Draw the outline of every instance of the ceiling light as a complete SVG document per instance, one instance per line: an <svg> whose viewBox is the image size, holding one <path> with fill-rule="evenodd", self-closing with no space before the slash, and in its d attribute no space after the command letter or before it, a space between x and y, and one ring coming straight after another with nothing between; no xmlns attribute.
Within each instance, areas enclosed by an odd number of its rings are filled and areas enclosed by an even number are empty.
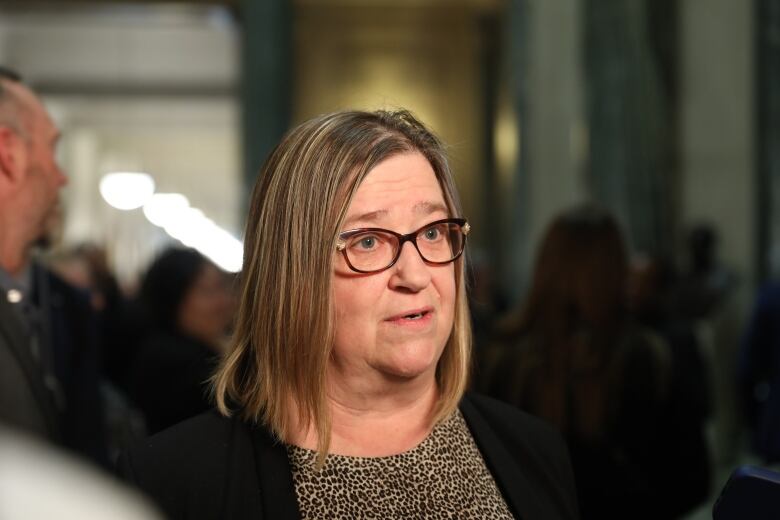
<svg viewBox="0 0 780 520"><path fill-rule="evenodd" d="M99 191L106 202L114 208L122 210L130 210L138 208L142 206L153 196L155 185L153 178L149 175L145 173L135 172L112 172L104 175L99 184Z"/></svg>

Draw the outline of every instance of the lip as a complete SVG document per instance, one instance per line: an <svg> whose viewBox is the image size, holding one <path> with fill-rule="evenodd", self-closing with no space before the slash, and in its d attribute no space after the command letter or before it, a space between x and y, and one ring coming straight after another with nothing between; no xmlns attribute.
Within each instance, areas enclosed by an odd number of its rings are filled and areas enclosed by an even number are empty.
<svg viewBox="0 0 780 520"><path fill-rule="evenodd" d="M395 321L404 319L408 316L418 314L422 314L424 318L427 315L433 313L433 308L429 306L420 308L409 309L385 319L385 321Z"/></svg>
<svg viewBox="0 0 780 520"><path fill-rule="evenodd" d="M421 328L427 327L432 321L434 313L434 308L429 306L427 307L409 309L385 319L385 322L394 325L406 327ZM407 316L414 315L419 313L421 317L414 319L407 319Z"/></svg>

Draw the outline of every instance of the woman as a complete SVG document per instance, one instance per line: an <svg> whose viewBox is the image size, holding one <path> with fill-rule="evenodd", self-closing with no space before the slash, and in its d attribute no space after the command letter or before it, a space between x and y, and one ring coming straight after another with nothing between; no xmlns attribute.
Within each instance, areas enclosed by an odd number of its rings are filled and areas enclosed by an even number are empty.
<svg viewBox="0 0 780 520"><path fill-rule="evenodd" d="M564 433L569 445L583 518L638 518L665 519L677 517L706 497L708 470L699 414L683 408L689 400L678 392L672 353L665 342L631 318L628 309L628 259L618 224L608 213L591 206L582 206L559 215L548 228L537 257L531 288L519 319L504 330L504 355L498 355L489 393L549 421Z"/></svg>
<svg viewBox="0 0 780 520"><path fill-rule="evenodd" d="M205 257L194 249L171 248L163 252L150 266L142 282L138 302L145 317L147 329L131 364L130 373L130 396L144 414L148 431L153 433L212 408L208 396L208 381L217 365L224 346L226 332L231 320L232 304L224 273Z"/></svg>
<svg viewBox="0 0 780 520"><path fill-rule="evenodd" d="M464 395L469 367L470 339L462 253L469 227L463 218L441 142L407 112L342 112L313 119L292 130L269 156L254 190L246 232L243 289L233 345L213 380L218 411L195 419L148 440L145 447L129 453L122 463L124 473L155 497L173 518L540 518L577 518L573 484L564 445L551 428L505 405L479 396Z"/></svg>

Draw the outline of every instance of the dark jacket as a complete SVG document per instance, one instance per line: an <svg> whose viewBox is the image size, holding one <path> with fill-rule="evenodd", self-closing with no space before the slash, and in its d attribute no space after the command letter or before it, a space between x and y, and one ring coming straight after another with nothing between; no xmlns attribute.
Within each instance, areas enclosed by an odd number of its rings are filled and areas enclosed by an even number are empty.
<svg viewBox="0 0 780 520"><path fill-rule="evenodd" d="M266 429L250 426L236 418L228 419L210 411L147 439L142 445L127 452L120 458L119 468L124 477L150 495L174 519L299 519L296 495L285 447L273 439ZM578 519L575 488L566 449L560 436L546 424L508 405L489 398L471 394L462 399L460 409L488 467L514 516L523 520Z"/></svg>
<svg viewBox="0 0 780 520"><path fill-rule="evenodd" d="M36 265L34 269L43 271L35 277L33 298L40 307L46 305L44 315L47 322L54 359L54 368L62 393L61 421L64 446L106 467L110 466L106 449L106 440L104 408L101 392L101 368L100 349L96 316L90 306L87 294L69 284L51 272Z"/></svg>
<svg viewBox="0 0 780 520"><path fill-rule="evenodd" d="M0 291L0 424L30 433L53 442L60 443L62 436L59 414L52 396L45 384L43 373L31 350L29 333L12 307L6 300L4 292Z"/></svg>
<svg viewBox="0 0 780 520"><path fill-rule="evenodd" d="M32 354L32 336L30 327L24 324L19 313L5 299L5 295L0 291L0 394L0 421L8 426L30 432L107 466L102 404L100 390L99 356L94 316L85 295L44 268L34 264L32 268L33 275L32 300L39 310L42 350L45 349L51 359L51 375L47 378L40 362Z"/></svg>

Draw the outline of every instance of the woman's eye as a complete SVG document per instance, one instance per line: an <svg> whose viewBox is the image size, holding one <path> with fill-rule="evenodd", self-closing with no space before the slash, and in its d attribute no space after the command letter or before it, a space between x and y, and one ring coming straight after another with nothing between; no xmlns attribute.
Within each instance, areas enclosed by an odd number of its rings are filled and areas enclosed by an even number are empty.
<svg viewBox="0 0 780 520"><path fill-rule="evenodd" d="M351 248L363 251L370 251L378 247L378 240L376 236L370 235L356 238L352 244Z"/></svg>
<svg viewBox="0 0 780 520"><path fill-rule="evenodd" d="M439 229L434 227L435 228L430 228L424 231L424 235L425 239L429 241L433 241L437 240L440 236L441 233L440 233Z"/></svg>

